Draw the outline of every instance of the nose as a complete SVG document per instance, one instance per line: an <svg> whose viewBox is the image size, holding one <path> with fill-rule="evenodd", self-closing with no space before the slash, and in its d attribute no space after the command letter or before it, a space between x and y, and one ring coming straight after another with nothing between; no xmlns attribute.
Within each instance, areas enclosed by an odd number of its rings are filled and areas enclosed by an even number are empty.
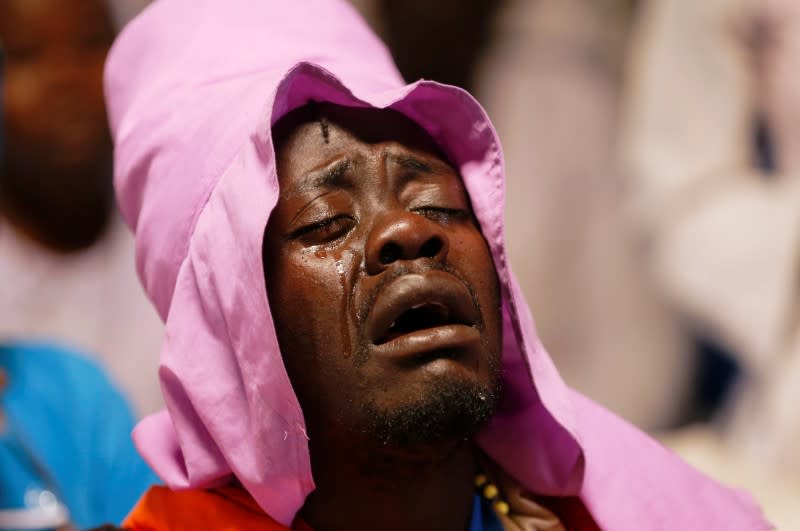
<svg viewBox="0 0 800 531"><path fill-rule="evenodd" d="M368 274L378 274L395 262L404 260L409 261L423 258L427 258L444 261L447 255L449 246L447 235L441 226L433 221L415 213L405 212L400 215L388 216L374 227L369 235L366 247L366 266Z"/></svg>

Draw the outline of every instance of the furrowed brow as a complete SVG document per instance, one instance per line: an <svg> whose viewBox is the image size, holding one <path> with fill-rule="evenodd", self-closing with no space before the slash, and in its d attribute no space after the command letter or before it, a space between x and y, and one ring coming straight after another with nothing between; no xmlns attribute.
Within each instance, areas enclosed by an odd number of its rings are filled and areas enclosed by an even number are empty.
<svg viewBox="0 0 800 531"><path fill-rule="evenodd" d="M390 161L408 170L419 173L438 174L449 173L453 173L453 169L441 162L425 160L406 154L391 153L387 157Z"/></svg>
<svg viewBox="0 0 800 531"><path fill-rule="evenodd" d="M292 191L290 195L295 195L335 186L346 186L349 184L345 177L348 170L352 168L353 162L349 159L341 159L322 169L309 172L297 186Z"/></svg>

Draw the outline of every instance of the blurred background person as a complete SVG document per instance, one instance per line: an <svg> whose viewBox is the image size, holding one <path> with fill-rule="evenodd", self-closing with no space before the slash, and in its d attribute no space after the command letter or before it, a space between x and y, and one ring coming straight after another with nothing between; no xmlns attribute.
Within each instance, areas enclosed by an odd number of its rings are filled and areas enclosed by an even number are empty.
<svg viewBox="0 0 800 531"><path fill-rule="evenodd" d="M644 429L665 428L679 421L689 404L695 368L694 355L685 331L658 297L636 252L634 238L622 214L621 178L616 154L624 63L635 4L630 0L563 0L557 1L509 1L496 21L493 40L480 69L477 94L494 120L504 146L507 172L507 237L510 259L531 304L537 328L566 382Z"/></svg>
<svg viewBox="0 0 800 531"><path fill-rule="evenodd" d="M635 221L646 242L654 276L674 307L733 356L743 372L730 402L710 427L685 431L670 441L684 456L720 479L751 488L780 529L800 529L800 516L795 503L800 491L800 412L795 404L800 387L800 66L800 4L794 0L655 0L645 3L631 50L624 155L630 171L630 198Z"/></svg>
<svg viewBox="0 0 800 531"><path fill-rule="evenodd" d="M65 343L97 357L132 400L139 414L152 412L162 404L156 372L162 332L161 323L143 293L135 275L133 239L115 209L111 184L111 149L102 93L102 72L104 60L115 33L109 8L104 0L3 0L0 4L0 36L6 60L3 121L6 142L0 176L0 339L43 338Z"/></svg>
<svg viewBox="0 0 800 531"><path fill-rule="evenodd" d="M381 34L391 51L397 67L408 81L423 78L454 85L473 91L477 65L492 37L492 25L497 12L507 0L439 0L432 2L425 0L406 0L399 2L392 0L354 0L355 5L360 8Z"/></svg>
<svg viewBox="0 0 800 531"><path fill-rule="evenodd" d="M96 364L76 353L54 345L35 342L0 342L0 530L42 529L63 528L71 524L79 529L106 523L119 523L147 488L159 480L136 452L130 434L134 424L134 417L125 400Z"/></svg>
<svg viewBox="0 0 800 531"><path fill-rule="evenodd" d="M95 364L77 354L49 344L30 342L0 342L0 529L72 529L73 525L83 528L105 522L119 522L146 488L156 482L156 477L135 451L130 435L133 425L133 415L124 399ZM3 56L0 52L0 87L3 79ZM0 156L3 148L3 131L0 127ZM3 279L6 284L13 279Z"/></svg>

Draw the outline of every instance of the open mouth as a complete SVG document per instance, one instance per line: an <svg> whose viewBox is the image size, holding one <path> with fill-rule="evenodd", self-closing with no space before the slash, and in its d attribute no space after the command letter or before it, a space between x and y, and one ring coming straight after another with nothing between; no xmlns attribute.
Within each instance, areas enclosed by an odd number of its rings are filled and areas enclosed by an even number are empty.
<svg viewBox="0 0 800 531"><path fill-rule="evenodd" d="M392 322L383 336L378 339L375 343L377 345L383 344L403 335L432 328L454 324L467 324L451 317L451 313L448 307L442 303L434 302L428 302L415 305L402 313Z"/></svg>
<svg viewBox="0 0 800 531"><path fill-rule="evenodd" d="M406 274L386 286L376 301L368 321L368 335L372 344L386 352L398 353L402 351L407 353L453 347L472 340L476 333L475 326L479 320L477 308L465 286L451 275L440 271L431 271L421 274Z"/></svg>

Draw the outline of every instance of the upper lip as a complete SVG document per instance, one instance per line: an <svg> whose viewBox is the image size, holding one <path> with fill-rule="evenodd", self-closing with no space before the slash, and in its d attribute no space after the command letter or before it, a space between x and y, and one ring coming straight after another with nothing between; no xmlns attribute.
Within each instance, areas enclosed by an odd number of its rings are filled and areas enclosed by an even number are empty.
<svg viewBox="0 0 800 531"><path fill-rule="evenodd" d="M394 280L381 290L369 315L367 324L368 336L373 344L379 345L393 339L391 331L405 320L414 320L413 311L423 312L415 317L421 317L423 321L417 329L421 329L454 324L472 326L478 323L479 313L466 286L452 274L437 270L433 270L422 273L408 273ZM412 331L399 330L396 335L401 335ZM425 319L431 320L429 326L425 326Z"/></svg>

